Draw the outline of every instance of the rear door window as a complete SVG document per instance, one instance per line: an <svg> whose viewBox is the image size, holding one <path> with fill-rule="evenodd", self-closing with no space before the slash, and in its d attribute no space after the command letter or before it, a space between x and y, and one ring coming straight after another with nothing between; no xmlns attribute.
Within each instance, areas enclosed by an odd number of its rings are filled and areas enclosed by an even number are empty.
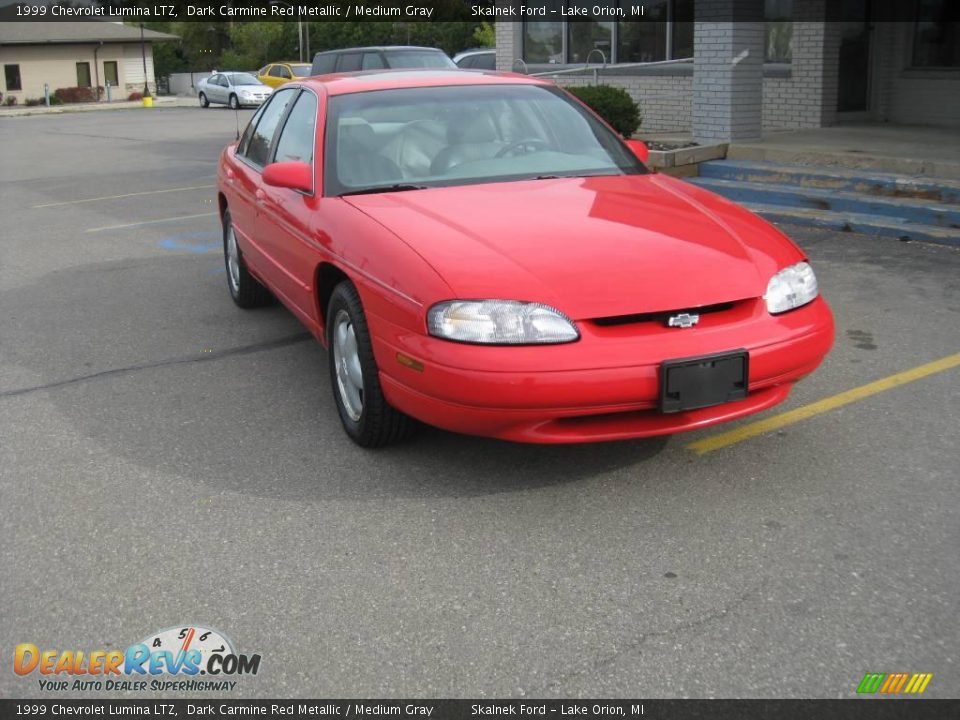
<svg viewBox="0 0 960 720"><path fill-rule="evenodd" d="M318 54L314 59L311 74L315 75L326 74L334 72L336 61L336 54Z"/></svg>
<svg viewBox="0 0 960 720"><path fill-rule="evenodd" d="M346 72L355 71L361 69L362 56L361 53L347 53L339 57L337 72Z"/></svg>
<svg viewBox="0 0 960 720"><path fill-rule="evenodd" d="M373 69L384 69L386 66L379 52L368 52L363 54L362 65L362 70Z"/></svg>

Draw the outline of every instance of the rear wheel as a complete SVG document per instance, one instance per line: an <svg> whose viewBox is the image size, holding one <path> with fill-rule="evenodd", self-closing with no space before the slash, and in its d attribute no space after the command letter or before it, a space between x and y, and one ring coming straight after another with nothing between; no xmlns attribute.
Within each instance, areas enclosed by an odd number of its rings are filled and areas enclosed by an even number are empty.
<svg viewBox="0 0 960 720"><path fill-rule="evenodd" d="M245 309L256 307L269 303L271 296L268 290L249 273L238 245L229 210L224 212L223 223L223 230L224 252L228 288L232 298L236 305Z"/></svg>
<svg viewBox="0 0 960 720"><path fill-rule="evenodd" d="M234 110L239 109L240 105L237 95L231 93L229 100L229 107Z"/></svg>
<svg viewBox="0 0 960 720"><path fill-rule="evenodd" d="M408 437L416 427L414 420L389 405L383 394L368 328L358 293L352 283L343 280L334 290L328 306L327 317L328 363L333 394L344 429L350 438L360 446L370 448L384 446Z"/></svg>
<svg viewBox="0 0 960 720"><path fill-rule="evenodd" d="M209 107L209 102L207 96L202 91L199 95L199 101L201 108L205 108Z"/></svg>

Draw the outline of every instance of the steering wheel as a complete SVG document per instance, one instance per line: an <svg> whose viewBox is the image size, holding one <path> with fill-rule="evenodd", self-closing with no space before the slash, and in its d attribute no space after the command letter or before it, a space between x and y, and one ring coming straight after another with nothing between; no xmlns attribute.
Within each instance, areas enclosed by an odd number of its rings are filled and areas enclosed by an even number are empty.
<svg viewBox="0 0 960 720"><path fill-rule="evenodd" d="M496 153L495 158L500 159L512 154L522 149L524 153L532 152L541 149L545 149L549 146L546 141L536 138L530 138L513 142Z"/></svg>

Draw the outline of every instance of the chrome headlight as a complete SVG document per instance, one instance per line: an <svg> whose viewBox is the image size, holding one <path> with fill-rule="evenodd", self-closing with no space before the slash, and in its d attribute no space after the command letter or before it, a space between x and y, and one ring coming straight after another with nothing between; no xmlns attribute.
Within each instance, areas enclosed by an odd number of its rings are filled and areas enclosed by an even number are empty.
<svg viewBox="0 0 960 720"><path fill-rule="evenodd" d="M801 262L781 270L771 278L764 296L768 311L772 314L782 313L804 305L814 300L818 294L818 284L813 270L807 262Z"/></svg>
<svg viewBox="0 0 960 720"><path fill-rule="evenodd" d="M448 301L439 303L430 308L427 316L429 333L434 336L450 340L469 343L518 345L523 344L551 344L572 342L579 339L579 334L572 321L554 308L538 303L491 299L490 300Z"/></svg>

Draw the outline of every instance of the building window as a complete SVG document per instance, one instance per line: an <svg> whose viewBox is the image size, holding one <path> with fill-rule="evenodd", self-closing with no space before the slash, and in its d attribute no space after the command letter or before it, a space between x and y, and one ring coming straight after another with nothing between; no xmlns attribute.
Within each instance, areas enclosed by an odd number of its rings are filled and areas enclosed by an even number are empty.
<svg viewBox="0 0 960 720"><path fill-rule="evenodd" d="M765 0L765 58L766 62L787 63L792 62L792 49L793 27L792 17L793 11L793 0Z"/></svg>
<svg viewBox="0 0 960 720"><path fill-rule="evenodd" d="M116 87L119 85L118 76L118 65L117 61L104 61L104 80L112 87Z"/></svg>
<svg viewBox="0 0 960 720"><path fill-rule="evenodd" d="M922 68L937 68L960 67L960 13L954 0L919 0L917 20L914 28L912 66Z"/></svg>
<svg viewBox="0 0 960 720"><path fill-rule="evenodd" d="M568 35L568 62L577 63L594 62L592 63L613 62L612 40L614 22L584 21L567 23ZM586 7L589 13L589 4L581 1L573 4Z"/></svg>
<svg viewBox="0 0 960 720"><path fill-rule="evenodd" d="M9 64L4 66L6 87L7 91L18 91L22 90L22 86L20 72L20 68L18 64Z"/></svg>
<svg viewBox="0 0 960 720"><path fill-rule="evenodd" d="M555 10L558 15L562 8L576 8L588 14L575 22L523 22L523 58L526 63L565 64L601 63L604 59L607 63L633 63L692 58L694 35L694 0L648 0L643 2L644 20L605 21L591 19L592 10L596 5L595 0L546 0L547 11ZM617 5L629 16L640 4L635 0L618 0Z"/></svg>
<svg viewBox="0 0 960 720"><path fill-rule="evenodd" d="M644 21L619 23L617 50L618 62L625 63L648 62L667 60L667 40L669 12L669 0L654 0L644 4Z"/></svg>
<svg viewBox="0 0 960 720"><path fill-rule="evenodd" d="M564 22L535 22L524 22L523 31L523 46L524 50L523 59L529 63L544 63L553 64L565 62L564 47ZM548 12L555 11L559 12L564 4L559 0L546 0L545 4Z"/></svg>
<svg viewBox="0 0 960 720"><path fill-rule="evenodd" d="M90 62L76 62L77 78L77 87L91 87L91 81Z"/></svg>

